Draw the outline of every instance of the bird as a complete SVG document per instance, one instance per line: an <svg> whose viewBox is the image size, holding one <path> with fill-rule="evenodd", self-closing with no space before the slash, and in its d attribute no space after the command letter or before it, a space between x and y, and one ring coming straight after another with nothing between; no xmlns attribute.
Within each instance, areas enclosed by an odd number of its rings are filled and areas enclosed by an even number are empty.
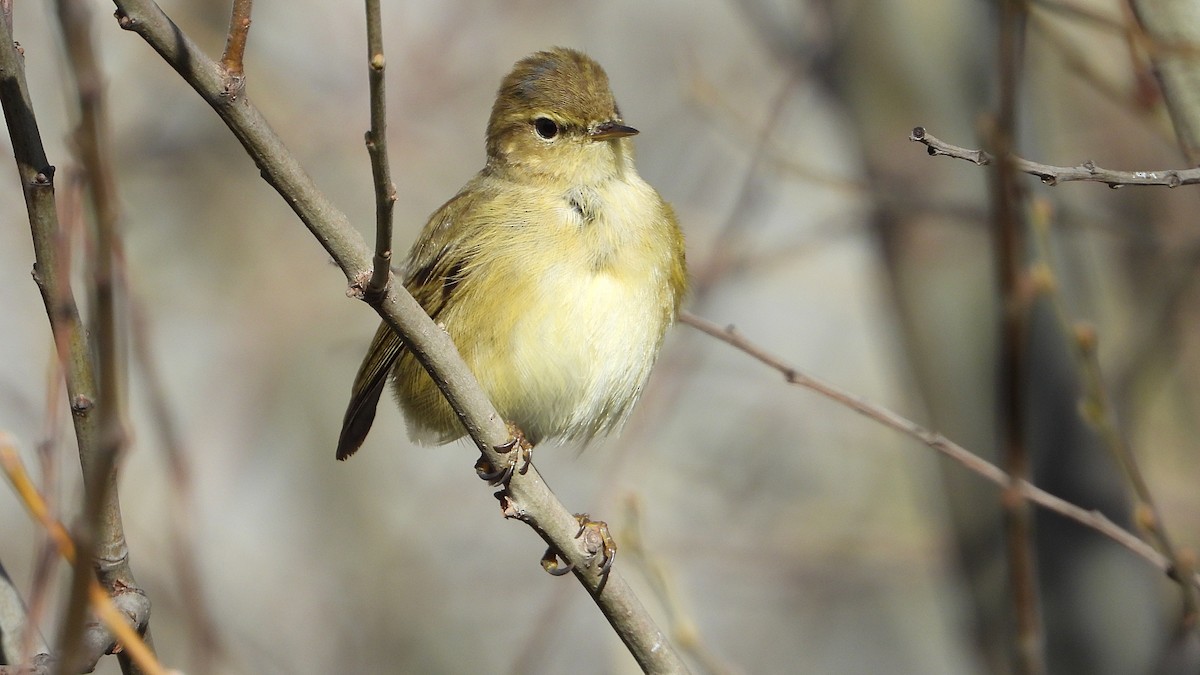
<svg viewBox="0 0 1200 675"><path fill-rule="evenodd" d="M620 428L641 395L668 330L676 318L688 287L684 239L672 207L636 172L632 137L640 132L624 122L602 66L576 49L556 47L521 58L502 81L486 127L486 164L463 188L429 217L401 268L403 285L446 332L510 429L530 447L549 439L584 443ZM355 378L335 454L342 461L358 451L371 427L382 391L389 381L415 443L445 445L467 433L436 385L396 333L384 322L377 330Z"/></svg>

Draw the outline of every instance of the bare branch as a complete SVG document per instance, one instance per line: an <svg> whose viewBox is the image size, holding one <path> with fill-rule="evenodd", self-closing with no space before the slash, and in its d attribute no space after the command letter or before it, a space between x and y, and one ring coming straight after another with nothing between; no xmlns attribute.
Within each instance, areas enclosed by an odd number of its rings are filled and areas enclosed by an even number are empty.
<svg viewBox="0 0 1200 675"><path fill-rule="evenodd" d="M364 298L369 302L376 302L382 295L390 278L390 270L392 254L392 234L394 205L397 199L396 188L391 179L387 148L386 121L385 56L384 58L380 5L379 0L366 0L366 6L371 128L366 135L366 144L370 157L376 197L376 243L371 276L364 290Z"/></svg>
<svg viewBox="0 0 1200 675"><path fill-rule="evenodd" d="M1012 161L1014 169L1039 178L1044 184L1055 185L1061 182L1086 181L1105 183L1110 187L1117 188L1128 185L1147 186L1164 186L1170 188L1200 183L1200 169L1175 169L1148 171L1120 171L1102 168L1089 161L1075 167L1054 166L1039 163L1013 156ZM980 166L993 164L996 158L982 150L964 148L941 140L929 133L922 127L915 127L910 135L909 140L926 145L931 156L945 156L965 160Z"/></svg>
<svg viewBox="0 0 1200 675"><path fill-rule="evenodd" d="M911 437L947 457L1000 488L1006 488L1014 481L1006 472L938 433L927 429L892 411L800 371L746 339L732 326L724 327L685 311L680 317L680 322L691 326L736 348L781 373L787 383L806 388L857 412L889 428ZM1102 534L1150 563L1178 582L1184 583L1166 557L1132 533L1122 528L1098 511L1084 509L1045 491L1026 481L1016 481L1018 496L1045 509ZM1200 589L1200 573L1187 574L1186 581Z"/></svg>

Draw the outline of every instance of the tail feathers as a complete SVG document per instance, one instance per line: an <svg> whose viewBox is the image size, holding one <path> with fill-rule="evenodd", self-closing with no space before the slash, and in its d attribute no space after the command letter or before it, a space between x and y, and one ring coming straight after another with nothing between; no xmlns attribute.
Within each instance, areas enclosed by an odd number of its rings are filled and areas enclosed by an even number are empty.
<svg viewBox="0 0 1200 675"><path fill-rule="evenodd" d="M337 446L336 457L339 461L346 460L358 450L365 440L373 424L379 399L385 384L386 378L381 378L376 386L372 390L367 392L359 399L352 401L346 412Z"/></svg>
<svg viewBox="0 0 1200 675"><path fill-rule="evenodd" d="M378 403L391 371L403 349L401 340L386 323L381 323L356 376L352 389L352 395L345 414L335 457L339 460L345 460L356 452L365 440L373 423Z"/></svg>

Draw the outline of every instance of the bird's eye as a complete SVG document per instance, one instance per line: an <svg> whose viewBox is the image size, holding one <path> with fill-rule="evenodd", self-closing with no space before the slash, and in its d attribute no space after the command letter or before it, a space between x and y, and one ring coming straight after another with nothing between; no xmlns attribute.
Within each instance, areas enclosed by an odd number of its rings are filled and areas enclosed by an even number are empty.
<svg viewBox="0 0 1200 675"><path fill-rule="evenodd" d="M534 127L537 134L543 139L548 140L552 140L558 135L560 130L558 125L554 121L544 117L539 117L534 120Z"/></svg>

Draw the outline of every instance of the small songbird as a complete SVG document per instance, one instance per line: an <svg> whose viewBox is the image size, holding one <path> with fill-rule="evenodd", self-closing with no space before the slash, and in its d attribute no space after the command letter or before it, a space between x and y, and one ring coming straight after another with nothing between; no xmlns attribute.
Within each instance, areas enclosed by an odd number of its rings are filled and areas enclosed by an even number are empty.
<svg viewBox="0 0 1200 675"><path fill-rule="evenodd" d="M687 288L683 237L671 207L636 173L631 137L639 131L624 124L603 68L589 57L573 49L555 48L521 59L502 82L486 130L487 165L429 219L409 255L403 273L404 286L449 335L499 413L533 444L545 439L585 440L620 427L638 399ZM346 459L360 447L372 424L380 395L390 374L396 398L407 419L411 438L419 442L441 444L463 437L466 432L433 380L385 323L377 331L357 375L338 444L337 459Z"/></svg>

